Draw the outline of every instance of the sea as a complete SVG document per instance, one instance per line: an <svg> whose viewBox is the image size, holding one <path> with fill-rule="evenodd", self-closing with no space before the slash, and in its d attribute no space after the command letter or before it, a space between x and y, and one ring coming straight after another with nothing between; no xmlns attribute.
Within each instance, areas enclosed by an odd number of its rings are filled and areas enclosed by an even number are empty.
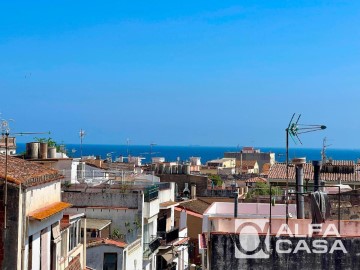
<svg viewBox="0 0 360 270"><path fill-rule="evenodd" d="M188 161L192 157L201 157L201 163L204 164L208 161L211 160L224 157L224 152L239 152L242 147L220 146L169 146L155 145L151 146L147 145L110 145L82 144L82 156L99 156L104 159L111 156L112 161L121 156L126 157L129 155L134 156L140 156L144 158L143 163L148 163L151 161L151 157L164 157L166 161L175 161L179 159L181 161ZM331 158L334 160L349 160L358 161L360 158L360 149L335 149L329 148L325 150L327 158ZM306 157L307 161L317 160L321 160L321 148L289 148L289 159L297 157ZM255 147L255 149L260 149L261 152L271 152L275 153L275 158L277 162L284 162L286 158L286 149L279 147ZM81 148L80 144L68 144L64 146L69 157L81 157ZM25 151L26 147L25 144L19 143L17 145L17 153L21 153Z"/></svg>

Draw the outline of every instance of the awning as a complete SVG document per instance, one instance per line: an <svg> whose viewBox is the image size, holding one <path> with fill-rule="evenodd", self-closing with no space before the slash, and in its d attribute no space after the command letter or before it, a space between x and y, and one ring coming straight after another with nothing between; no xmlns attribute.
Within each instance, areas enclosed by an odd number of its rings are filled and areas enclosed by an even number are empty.
<svg viewBox="0 0 360 270"><path fill-rule="evenodd" d="M112 221L107 219L96 219L86 218L86 228L89 229L103 230L106 227L111 224ZM84 222L81 222L81 228L84 228Z"/></svg>
<svg viewBox="0 0 360 270"><path fill-rule="evenodd" d="M163 257L163 258L168 264L172 262L176 257L176 253L178 250L178 248L173 248L175 249L169 248L171 249L159 251L157 255Z"/></svg>
<svg viewBox="0 0 360 270"><path fill-rule="evenodd" d="M53 203L47 206L36 210L32 212L28 215L30 219L35 220L41 221L54 215L72 206L71 204L63 202L55 202L57 203Z"/></svg>

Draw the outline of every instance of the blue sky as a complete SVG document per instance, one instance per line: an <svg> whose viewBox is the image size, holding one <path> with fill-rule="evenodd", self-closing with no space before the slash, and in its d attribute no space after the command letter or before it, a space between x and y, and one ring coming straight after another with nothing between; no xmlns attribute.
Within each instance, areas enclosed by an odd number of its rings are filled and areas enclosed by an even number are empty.
<svg viewBox="0 0 360 270"><path fill-rule="evenodd" d="M329 127L326 131L303 135L304 147L320 147L324 136L337 148L359 148L360 116L360 2L356 1L263 1L0 1L0 111L3 117L16 119L12 126L12 131L51 131L54 139L68 143L77 143L79 128L87 130L86 143L124 144L129 137L133 144L186 145L227 145L284 146L285 128L293 112L302 113L302 124L324 124ZM27 141L33 139L28 137L18 140Z"/></svg>

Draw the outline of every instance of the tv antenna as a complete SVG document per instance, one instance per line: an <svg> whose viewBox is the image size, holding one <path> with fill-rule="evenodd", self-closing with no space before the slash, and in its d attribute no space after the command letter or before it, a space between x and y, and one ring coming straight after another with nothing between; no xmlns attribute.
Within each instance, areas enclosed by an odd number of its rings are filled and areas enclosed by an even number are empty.
<svg viewBox="0 0 360 270"><path fill-rule="evenodd" d="M80 129L79 133L80 141L80 151L81 159L82 161L83 154L82 150L83 140L86 135L87 135L85 131L86 130Z"/></svg>
<svg viewBox="0 0 360 270"><path fill-rule="evenodd" d="M321 153L322 160L323 164L325 164L327 159L326 152L327 147L331 146L333 144L327 144L327 137L324 137L323 141L323 145Z"/></svg>
<svg viewBox="0 0 360 270"><path fill-rule="evenodd" d="M5 140L5 174L4 179L5 177L4 198L4 228L6 231L7 227L7 211L8 191L8 142L9 136L17 136L15 135L22 136L26 135L43 134L50 134L50 132L23 132L11 133L10 131L10 127L9 123L10 121L15 122L13 121L15 120L11 119L6 120L2 118L0 118L0 123L1 135ZM5 239L7 235L7 233L6 232L5 235Z"/></svg>
<svg viewBox="0 0 360 270"><path fill-rule="evenodd" d="M285 192L286 208L286 224L288 224L288 200L289 178L289 136L290 136L296 145L298 141L301 145L302 143L299 136L301 134L313 132L326 129L326 125L309 125L299 124L299 121L301 117L301 114L299 114L293 113L293 114L287 128L285 129L286 133L286 188Z"/></svg>

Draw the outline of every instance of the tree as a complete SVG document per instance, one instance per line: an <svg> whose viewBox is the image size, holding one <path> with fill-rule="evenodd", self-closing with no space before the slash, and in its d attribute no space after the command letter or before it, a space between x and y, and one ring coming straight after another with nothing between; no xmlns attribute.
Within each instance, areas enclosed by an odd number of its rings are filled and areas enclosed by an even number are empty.
<svg viewBox="0 0 360 270"><path fill-rule="evenodd" d="M213 185L216 186L220 186L224 183L223 182L220 176L218 175L210 175L209 178L212 182Z"/></svg>

